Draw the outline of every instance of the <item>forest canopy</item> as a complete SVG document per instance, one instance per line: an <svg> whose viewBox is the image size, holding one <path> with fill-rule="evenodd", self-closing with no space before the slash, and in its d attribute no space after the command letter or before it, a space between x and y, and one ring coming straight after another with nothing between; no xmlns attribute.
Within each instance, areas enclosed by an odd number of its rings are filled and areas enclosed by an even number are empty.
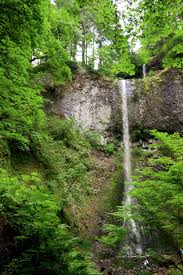
<svg viewBox="0 0 183 275"><path fill-rule="evenodd" d="M159 68L160 69L170 67L179 68L179 69L183 68L183 4L181 0L151 0L153 1L145 0L138 1L128 1L128 28L129 33L133 34L134 37L139 40L142 46L139 50L139 58L141 58L142 62L146 63L148 62L151 67Z"/></svg>

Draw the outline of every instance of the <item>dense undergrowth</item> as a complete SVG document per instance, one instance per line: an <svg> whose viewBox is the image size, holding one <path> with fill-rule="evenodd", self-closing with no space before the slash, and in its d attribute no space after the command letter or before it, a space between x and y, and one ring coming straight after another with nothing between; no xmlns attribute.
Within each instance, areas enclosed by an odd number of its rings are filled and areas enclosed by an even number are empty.
<svg viewBox="0 0 183 275"><path fill-rule="evenodd" d="M127 232L121 226L127 221L132 219L143 226L143 235L142 244L147 254L153 251L157 255L163 253L176 253L176 248L180 247L182 243L182 214L183 170L183 139L181 135L177 133L173 134L161 133L157 131L151 131L151 138L153 135L154 139L153 144L149 144L148 149L144 149L140 147L133 148L133 156L134 170L133 185L136 187L128 194L138 199L138 205L124 205L118 207L116 211L110 214L114 217L115 222L111 224L106 224L104 227L105 234L101 240L104 245L115 247L121 244L121 248L120 253L124 254L126 250L125 251L126 242L124 238ZM151 238L145 238L150 234ZM162 242L163 247L160 246ZM153 238L154 245L152 242ZM122 245L122 240L124 240Z"/></svg>
<svg viewBox="0 0 183 275"><path fill-rule="evenodd" d="M177 133L172 134L164 133L154 130L149 132L150 137L149 142L147 138L145 142L145 150L140 143L132 148L132 154L133 174L132 183L135 188L129 192L129 195L138 200L138 204L133 205L122 203L109 213L109 217L103 227L103 235L99 238L100 246L100 250L99 257L103 264L104 269L109 272L112 270L121 274L127 274L132 271L132 274L155 274L161 270L167 274L182 274L182 263L177 254L178 248L182 246L182 215L183 171L183 139L181 134ZM146 269L143 264L143 257L135 257L132 251L132 258L129 249L133 249L130 245L131 232L130 221L134 220L137 227L141 235L140 240L143 253L149 259L149 265Z"/></svg>
<svg viewBox="0 0 183 275"><path fill-rule="evenodd" d="M73 231L78 235L77 214L79 208L87 202L93 192L92 182L96 181L94 173L99 168L96 168L92 158L92 150L97 150L108 157L118 148L112 142L105 145L100 144L100 135L88 132L81 132L73 119L62 119L53 116L48 118L47 123L39 138L33 139L29 151L23 151L18 148L13 147L11 143L7 144L2 150L1 159L0 190L0 195L1 205L0 209L1 219L0 231L1 253L3 256L1 260L1 273L6 274L40 274L44 273L49 274L97 274L90 257L88 253L89 250L84 242L74 236Z"/></svg>
<svg viewBox="0 0 183 275"><path fill-rule="evenodd" d="M11 151L12 144L7 145L1 156L2 164L0 183L1 215L1 238L5 237L5 241L1 240L1 250L4 255L1 264L1 271L10 274L30 274L34 273L39 274L43 272L49 274L71 274L75 272L83 274L90 273L87 257L83 256L79 247L81 246L78 239L72 236L62 219L63 213L60 212L68 202L73 203L73 197L76 191L72 192L74 187L80 189L79 195L83 190L81 184L85 176L86 166L79 158L82 154L86 156L89 144L81 138L79 132L71 127L72 121L65 122L55 119L49 120L50 133L45 129L44 139L38 140L33 140L31 148L29 152L20 152L21 159ZM21 175L24 169L19 170L19 166L16 165L16 161L25 166L30 168L29 175ZM36 164L31 161L30 155L34 155L34 162L42 163L42 167L33 172ZM82 149L80 153L78 152L82 143ZM87 182L84 189L88 189ZM42 177L38 176L41 171ZM9 152L8 156L6 153L7 149ZM64 134L63 127L66 131Z"/></svg>
<svg viewBox="0 0 183 275"><path fill-rule="evenodd" d="M108 210L112 210L121 199L122 202L122 197L115 199L115 186L117 182L122 181L122 174L121 165L123 156L121 150L117 149L116 143L110 142L105 145L101 145L99 135L86 131L80 131L73 119L61 119L55 115L47 118L47 124L42 130L41 138L33 138L29 151L23 151L18 147L13 147L11 143L5 143L1 155L0 194L0 209L1 215L0 232L1 252L3 256L1 260L1 273L6 274L40 274L44 272L48 274L97 274L92 262L88 247L84 241L74 235L80 235L79 230L84 216L79 217L78 213L88 203L87 199L93 195L92 182L97 181L98 174L106 172L97 168L92 157L92 150L100 152L106 156L115 153L117 162L113 174L113 183L105 201ZM126 243L125 238L127 231L122 226L124 221L132 218L141 222L150 234L154 232L163 232L173 247L179 247L182 242L181 232L182 228L182 161L183 149L182 137L178 134L170 135L154 131L150 133L158 140L147 149L133 148L133 157L136 166L135 179L133 183L136 187L130 194L139 200L138 207L128 206L119 206L116 211L109 215L109 224L104 225L104 234L102 238L102 243L115 249L121 247L120 255L124 255ZM92 172L98 169L97 174ZM157 254L159 249L154 248ZM131 211L126 211L127 207ZM122 192L121 188L118 193Z"/></svg>
<svg viewBox="0 0 183 275"><path fill-rule="evenodd" d="M1 261L1 272L4 274L64 274L93 274L94 270L90 258L81 252L81 245L78 239L72 235L65 224L64 225L58 215L60 210L59 206L54 194L51 193L48 188L42 185L37 177L33 176L11 177L7 175L4 171L1 171L0 184L0 194L1 206L0 210L1 216L1 237L5 238L4 242L8 240L8 244L2 243L1 250L5 252Z"/></svg>
<svg viewBox="0 0 183 275"><path fill-rule="evenodd" d="M183 138L177 133L169 135L166 133L161 133L153 130L152 133L158 142L150 147L154 148L153 152L146 153L144 160L144 166L137 170L137 175L134 179L133 183L136 188L132 192L132 196L135 196L139 202L139 213L141 213L142 222L149 225L152 229L156 227L165 231L171 240L173 240L175 247L179 247L182 243L182 218L183 184Z"/></svg>

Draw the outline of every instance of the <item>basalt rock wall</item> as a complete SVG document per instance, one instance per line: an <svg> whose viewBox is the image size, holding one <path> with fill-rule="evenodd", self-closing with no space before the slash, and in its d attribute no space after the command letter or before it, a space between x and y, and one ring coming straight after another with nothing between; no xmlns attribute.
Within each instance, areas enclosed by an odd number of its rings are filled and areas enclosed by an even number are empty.
<svg viewBox="0 0 183 275"><path fill-rule="evenodd" d="M58 88L55 92L56 96L53 101L52 111L58 115L66 117L73 117L78 123L82 128L93 130L100 133L105 137L116 135L120 135L122 126L121 115L121 99L118 90L118 85L117 81L113 81L103 78L93 74L77 74L72 82L66 87L62 87Z"/></svg>
<svg viewBox="0 0 183 275"><path fill-rule="evenodd" d="M183 73L178 70L170 70L170 69L161 72L153 77L148 77L143 79L135 80L132 84L132 91L129 97L129 116L131 130L140 127L142 128L157 129L161 131L165 131L172 132L179 131L179 132L183 131Z"/></svg>
<svg viewBox="0 0 183 275"><path fill-rule="evenodd" d="M61 87L56 89L51 111L61 116L68 117L74 117L78 123L83 128L90 129L99 132L104 136L117 136L121 135L122 129L121 97L117 81L112 81L95 75L85 74L77 74L72 82L66 87ZM129 80L127 82L128 99L129 121L131 131L137 128L146 128L172 132L177 131L183 131L183 73L179 70L169 70L160 71L156 76L141 79Z"/></svg>

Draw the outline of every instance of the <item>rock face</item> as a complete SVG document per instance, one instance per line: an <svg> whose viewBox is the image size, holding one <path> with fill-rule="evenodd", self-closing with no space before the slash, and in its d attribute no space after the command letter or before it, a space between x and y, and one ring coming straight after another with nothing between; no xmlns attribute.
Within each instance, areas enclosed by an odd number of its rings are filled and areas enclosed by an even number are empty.
<svg viewBox="0 0 183 275"><path fill-rule="evenodd" d="M54 101L52 108L54 113L68 117L74 117L78 123L82 128L94 130L100 133L104 136L109 136L113 133L121 130L121 103L120 98L117 87L117 83L99 77L95 75L89 75L85 74L83 75L76 75L72 83L67 87L59 88L56 92L57 95Z"/></svg>
<svg viewBox="0 0 183 275"><path fill-rule="evenodd" d="M52 112L64 117L74 117L81 127L93 130L99 132L104 136L117 136L121 135L122 129L122 123L121 100L117 81L113 82L95 75L84 74L82 75L76 75L75 78L69 86L57 89L52 108ZM172 132L177 131L183 131L183 73L179 70L164 70L155 76L142 79L131 80L127 80L128 98L129 122L131 131L138 128L146 128Z"/></svg>
<svg viewBox="0 0 183 275"><path fill-rule="evenodd" d="M183 131L183 72L176 70L166 70L155 76L154 77L137 80L133 83L133 91L129 99L129 108L130 124L132 129L140 127L152 129L157 129L161 131L175 132L176 131Z"/></svg>

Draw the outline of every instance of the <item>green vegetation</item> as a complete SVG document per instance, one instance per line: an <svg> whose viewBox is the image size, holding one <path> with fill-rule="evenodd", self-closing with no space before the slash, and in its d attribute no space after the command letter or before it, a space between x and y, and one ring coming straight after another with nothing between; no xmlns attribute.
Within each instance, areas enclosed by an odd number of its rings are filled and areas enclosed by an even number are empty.
<svg viewBox="0 0 183 275"><path fill-rule="evenodd" d="M1 220L4 227L2 232L10 236L8 251L8 260L4 255L4 263L1 259L1 272L4 266L4 274L40 274L44 273L49 274L96 274L96 271L92 265L89 256L82 254L80 250L81 246L78 239L74 238L69 231L66 225L62 224L58 216L59 208L55 195L51 194L49 190L40 182L39 178L34 175L30 176L12 177L8 176L6 172L1 170L0 183L0 201L1 205L0 210ZM6 239L6 235L2 236Z"/></svg>
<svg viewBox="0 0 183 275"><path fill-rule="evenodd" d="M131 196L137 198L138 202L138 205L126 205L118 207L116 211L112 213L114 219L112 224L106 224L105 228L104 228L107 235L104 235L101 240L103 244L113 246L118 244L120 234L124 234L121 228L124 222L132 219L142 224L145 231L153 233L155 231L159 230L162 234L167 236L170 243L176 247L181 246L183 240L182 237L182 208L183 196L182 198L183 188L182 184L183 180L183 138L177 133L171 135L153 130L151 134L157 141L150 146L150 150L145 150L141 148L134 148L133 153L133 157L135 161L136 170L133 172L137 175L134 175L132 184L136 187L128 193ZM126 247L124 241L122 249ZM121 241L123 239L121 235Z"/></svg>
<svg viewBox="0 0 183 275"><path fill-rule="evenodd" d="M83 207L88 207L87 202L94 191L93 189L92 182L97 181L96 177L104 177L104 175L95 175L100 169L94 165L91 152L92 148L101 152L101 154L112 154L116 147L112 142L109 147L100 144L99 135L87 132L82 132L77 126L73 119L61 119L56 116L51 116L47 118L47 126L42 127L40 137L37 133L32 140L31 146L29 151L24 151L20 148L12 147L4 147L1 154L1 167L3 167L0 172L0 196L1 204L0 213L2 221L0 228L2 236L5 240L1 242L3 252L5 256L1 260L1 273L6 274L38 274L45 273L58 274L98 274L92 263L88 248L83 241L75 237L71 231L78 233L82 223L81 218L88 219L84 215L76 214ZM8 237L8 243L6 244L6 234ZM66 224L70 224L69 228Z"/></svg>
<svg viewBox="0 0 183 275"><path fill-rule="evenodd" d="M72 79L72 75L70 67L71 63L76 60L76 49L78 45L82 44L83 65L88 65L87 50L88 45L92 43L100 43L99 51L100 61L99 72L112 76L122 71L133 75L133 66L131 62L127 40L124 36L119 24L119 16L117 12L116 7L111 0L103 0L97 1L93 0L92 6L90 1L82 1L77 0L69 1L56 1L56 5L51 4L49 0L29 1L11 0L4 1L0 5L0 50L1 54L0 63L0 74L1 80L0 87L1 91L0 96L0 115L2 121L0 131L0 135L7 144L12 143L23 150L29 150L32 140L45 123L45 116L43 110L43 98L40 96L45 87L49 89L64 83ZM37 62L37 66L32 67L32 62Z"/></svg>
<svg viewBox="0 0 183 275"><path fill-rule="evenodd" d="M105 231L106 235L102 236L100 240L105 245L110 246L115 248L116 245L122 243L124 241L127 231L125 228L120 225L110 224L105 224L104 227L104 233Z"/></svg>
<svg viewBox="0 0 183 275"><path fill-rule="evenodd" d="M21 148L17 148L19 155L15 157L12 153L8 156L5 153L1 155L1 166L5 168L0 170L0 209L1 221L0 232L5 241L1 241L2 250L4 255L1 261L1 271L4 274L43 274L41 273L53 274L96 274L97 272L91 262L90 257L82 241L72 235L70 229L65 223L74 223L72 208L78 208L87 197L90 192L91 188L88 171L91 167L89 155L89 149L91 146L86 139L80 132L72 120L61 120L56 117L51 117L48 121L48 126L41 135L41 139L34 139L30 151L21 153ZM29 174L20 174L24 171ZM31 170L26 170L27 166ZM20 170L19 165L22 166Z"/></svg>
<svg viewBox="0 0 183 275"><path fill-rule="evenodd" d="M89 202L90 195L101 191L106 180L110 179L110 172L115 174L105 203L114 206L118 200L112 196L116 192L117 182L122 179L121 172L122 155L118 150L118 141L110 140L105 145L101 145L101 138L98 134L81 131L72 119L63 119L57 116L46 115L44 108L44 93L51 93L61 85L71 81L75 70L82 68L92 71L96 70L99 75L111 77L122 76L129 77L135 74L135 66L158 59L161 67L169 67L182 68L182 4L181 0L167 1L150 1L142 0L136 9L128 8L130 27L126 24L121 25L122 16L113 0L56 0L54 4L47 0L1 0L0 7L0 181L0 254L3 255L0 264L0 273L6 274L97 274L85 244L79 237L82 215L78 215L88 206L95 208L93 201ZM134 209L133 218L139 218L149 226L154 226L167 232L176 244L182 244L182 215L183 147L182 138L179 134L170 135L155 132L151 133L160 141L158 148L145 163L146 167L139 174L134 184L137 188L130 193L139 200L139 209ZM123 209L119 208L112 216L118 220L116 226L111 223L105 226L106 234L103 238L103 242L113 246L118 245L125 236L126 230L121 227L120 220ZM139 22L135 31L143 45L137 56L132 52L129 37L133 23L132 17ZM149 137L149 132L139 127L134 134L134 139ZM117 171L110 171L113 154L121 160L115 167ZM137 149L133 154L143 159L142 153ZM81 61L77 62L79 47L81 52ZM98 167L92 163L98 158ZM98 70L94 67L98 60ZM121 189L118 194L121 200Z"/></svg>
<svg viewBox="0 0 183 275"><path fill-rule="evenodd" d="M152 136L149 130L145 128L142 126L136 126L136 127L132 133L131 136L132 141L135 142L139 141L140 140L147 140L152 137Z"/></svg>
<svg viewBox="0 0 183 275"><path fill-rule="evenodd" d="M156 1L142 0L135 11L136 16L135 17L138 22L141 33L139 37L141 42L143 46L139 53L142 58L144 63L148 62L149 59L152 65L166 68L168 67L179 68L183 68L182 57L183 52L182 41L183 32L182 27L182 16L183 6L181 0L167 1ZM139 17L139 14L143 16Z"/></svg>
<svg viewBox="0 0 183 275"><path fill-rule="evenodd" d="M152 134L159 140L159 144L156 145L157 151L150 157L146 163L146 167L140 171L133 183L136 188L131 193L139 200L139 210L145 222L146 223L153 228L158 228L165 231L174 242L177 247L182 244L182 204L183 198L182 199L183 164L183 138L177 133L170 135L153 131Z"/></svg>
<svg viewBox="0 0 183 275"><path fill-rule="evenodd" d="M128 1L128 9L127 14L128 22L126 27L129 34L133 37L131 41L135 44L138 39L142 46L134 56L134 62L137 68L137 76L139 73L140 68L144 63L148 65L147 68L149 70L160 70L164 68L176 68L183 69L183 42L182 38L183 36L182 19L183 21L182 13L183 9L183 5L181 0L141 0L139 1ZM151 72L149 76L153 74Z"/></svg>
<svg viewBox="0 0 183 275"><path fill-rule="evenodd" d="M28 149L31 137L38 127L41 127L44 120L43 105L43 99L38 95L39 91L38 86L34 84L32 77L30 59L34 48L38 46L40 38L45 31L46 25L45 17L46 18L48 4L46 0L44 1L32 1L31 6L28 1L4 1L0 5L0 15L1 19L0 28L0 54L0 76L1 80L0 85L0 113L1 119L0 134L4 141L10 143L14 143L23 150Z"/></svg>

